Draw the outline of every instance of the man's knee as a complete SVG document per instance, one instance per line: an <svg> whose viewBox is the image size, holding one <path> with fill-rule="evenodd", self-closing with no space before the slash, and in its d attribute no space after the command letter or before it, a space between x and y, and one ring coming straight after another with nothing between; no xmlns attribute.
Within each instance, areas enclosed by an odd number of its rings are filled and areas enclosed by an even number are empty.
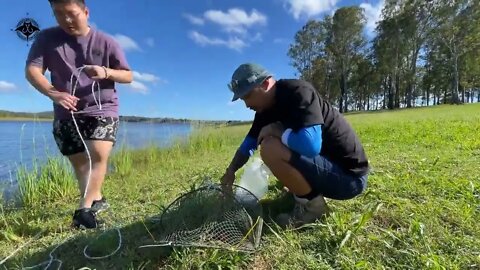
<svg viewBox="0 0 480 270"><path fill-rule="evenodd" d="M97 164L106 164L108 161L112 147L113 143L108 141L89 141L87 144L92 160L92 163Z"/></svg>
<svg viewBox="0 0 480 270"><path fill-rule="evenodd" d="M284 160L288 159L289 150L284 146L280 140L280 139L273 137L267 137L262 141L260 149L260 155L263 161L267 163L276 161L277 160Z"/></svg>
<svg viewBox="0 0 480 270"><path fill-rule="evenodd" d="M79 152L81 153L76 153L68 156L68 158L74 168L74 169L82 171L88 166L88 161L87 157L84 152Z"/></svg>

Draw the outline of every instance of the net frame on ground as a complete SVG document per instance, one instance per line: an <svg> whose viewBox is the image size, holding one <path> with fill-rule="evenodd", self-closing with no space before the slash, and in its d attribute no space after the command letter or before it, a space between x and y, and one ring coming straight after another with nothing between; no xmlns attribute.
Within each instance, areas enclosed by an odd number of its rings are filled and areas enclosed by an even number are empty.
<svg viewBox="0 0 480 270"><path fill-rule="evenodd" d="M263 210L258 198L249 191L237 185L233 185L232 192L226 191L218 184L206 184L180 196L169 205L165 209L161 215L156 229L159 235L153 243L141 246L141 248L162 246L181 247L198 247L224 249L251 253L256 251L259 247L263 228Z"/></svg>

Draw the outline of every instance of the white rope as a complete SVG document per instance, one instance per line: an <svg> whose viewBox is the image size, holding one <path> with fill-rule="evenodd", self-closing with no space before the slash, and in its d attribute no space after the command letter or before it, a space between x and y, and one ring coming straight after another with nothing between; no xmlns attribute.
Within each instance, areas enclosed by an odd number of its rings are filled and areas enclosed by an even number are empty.
<svg viewBox="0 0 480 270"><path fill-rule="evenodd" d="M92 167L93 167L91 155L87 145L82 135L77 122L75 118L74 114L78 114L82 112L75 112L71 111L71 116L77 132L79 135L86 152L89 163L89 168L86 183L85 189L83 193L83 198L85 199L87 194L92 172ZM72 87L70 93L73 96L75 96L76 89L78 84L81 73L86 66L84 66L76 69L77 74L72 73L70 79L70 86ZM95 103L100 110L102 110L101 99L100 86L98 82L94 81L91 88L92 94L94 98ZM97 100L95 94L95 86L96 84L99 94L99 103ZM73 80L74 76L77 78L73 86Z"/></svg>
<svg viewBox="0 0 480 270"><path fill-rule="evenodd" d="M51 258L47 261L42 262L36 265L27 267L23 267L22 270L28 270L37 268L46 264L46 267L42 269L46 270L55 262L59 263L57 269L61 269L63 262L62 260L54 258L53 254L58 248L64 244L74 236L74 235L70 236L66 240L59 244L49 253L49 258ZM115 229L117 232L119 239L118 245L116 249L114 251L107 255L99 257L94 257L87 254L87 250L89 246L89 245L85 246L83 253L84 253L85 258L93 260L97 260L104 259L108 258L116 254L120 249L122 245L122 238L121 234L120 229L116 228ZM1 262L3 263L15 254L13 253L12 255L6 258ZM20 249L23 248L22 246ZM16 250L15 253L17 252Z"/></svg>
<svg viewBox="0 0 480 270"><path fill-rule="evenodd" d="M33 241L37 239L43 231L42 231L38 233L31 239L18 248L5 258L1 261L0 260L0 265L2 265L8 260L12 257L19 251L29 244Z"/></svg>
<svg viewBox="0 0 480 270"><path fill-rule="evenodd" d="M120 230L117 228L114 229L117 231L118 237L119 239L117 248L111 253L107 255L98 257L94 257L87 254L87 250L89 246L90 245L85 246L84 251L83 250L85 258L93 260L97 260L104 259L108 258L112 256L117 252L119 251L122 245L122 238Z"/></svg>
<svg viewBox="0 0 480 270"><path fill-rule="evenodd" d="M63 242L57 245L49 254L50 259L39 264L33 266L27 267L22 268L22 270L27 270L36 268L43 265L47 264L44 270L46 270L51 266L53 262L58 262L59 264L57 268L57 269L61 269L61 267L63 263L62 261L53 257L53 253L61 246L67 242L72 236L70 236Z"/></svg>

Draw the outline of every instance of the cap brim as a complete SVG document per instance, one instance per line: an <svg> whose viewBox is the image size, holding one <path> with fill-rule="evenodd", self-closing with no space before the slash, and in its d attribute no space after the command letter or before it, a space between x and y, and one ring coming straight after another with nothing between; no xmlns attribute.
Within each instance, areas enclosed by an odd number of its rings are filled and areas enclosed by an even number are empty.
<svg viewBox="0 0 480 270"><path fill-rule="evenodd" d="M237 100L243 97L251 91L249 86L249 88L245 89L244 89L238 93L234 93L234 95L232 99L232 102Z"/></svg>
<svg viewBox="0 0 480 270"><path fill-rule="evenodd" d="M234 93L234 95L232 99L232 103L233 102L245 96L246 95L255 87L262 84L268 77L271 77L271 75L267 73L263 74L262 75L262 76L258 78L256 82L252 83L247 86L242 90L237 92L238 93Z"/></svg>

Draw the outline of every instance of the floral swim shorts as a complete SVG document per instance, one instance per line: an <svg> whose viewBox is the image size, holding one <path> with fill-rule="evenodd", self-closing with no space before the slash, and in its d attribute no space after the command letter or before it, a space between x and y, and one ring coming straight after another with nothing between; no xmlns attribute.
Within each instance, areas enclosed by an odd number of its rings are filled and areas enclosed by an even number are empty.
<svg viewBox="0 0 480 270"><path fill-rule="evenodd" d="M65 156L67 156L79 153L84 152L85 148L81 138L86 141L89 140L95 140L110 141L115 144L119 121L118 118L110 117L83 117L81 118L75 118L76 121L81 134L81 137L80 136L72 119L64 120L54 120L53 125L53 135L56 143L61 153Z"/></svg>

